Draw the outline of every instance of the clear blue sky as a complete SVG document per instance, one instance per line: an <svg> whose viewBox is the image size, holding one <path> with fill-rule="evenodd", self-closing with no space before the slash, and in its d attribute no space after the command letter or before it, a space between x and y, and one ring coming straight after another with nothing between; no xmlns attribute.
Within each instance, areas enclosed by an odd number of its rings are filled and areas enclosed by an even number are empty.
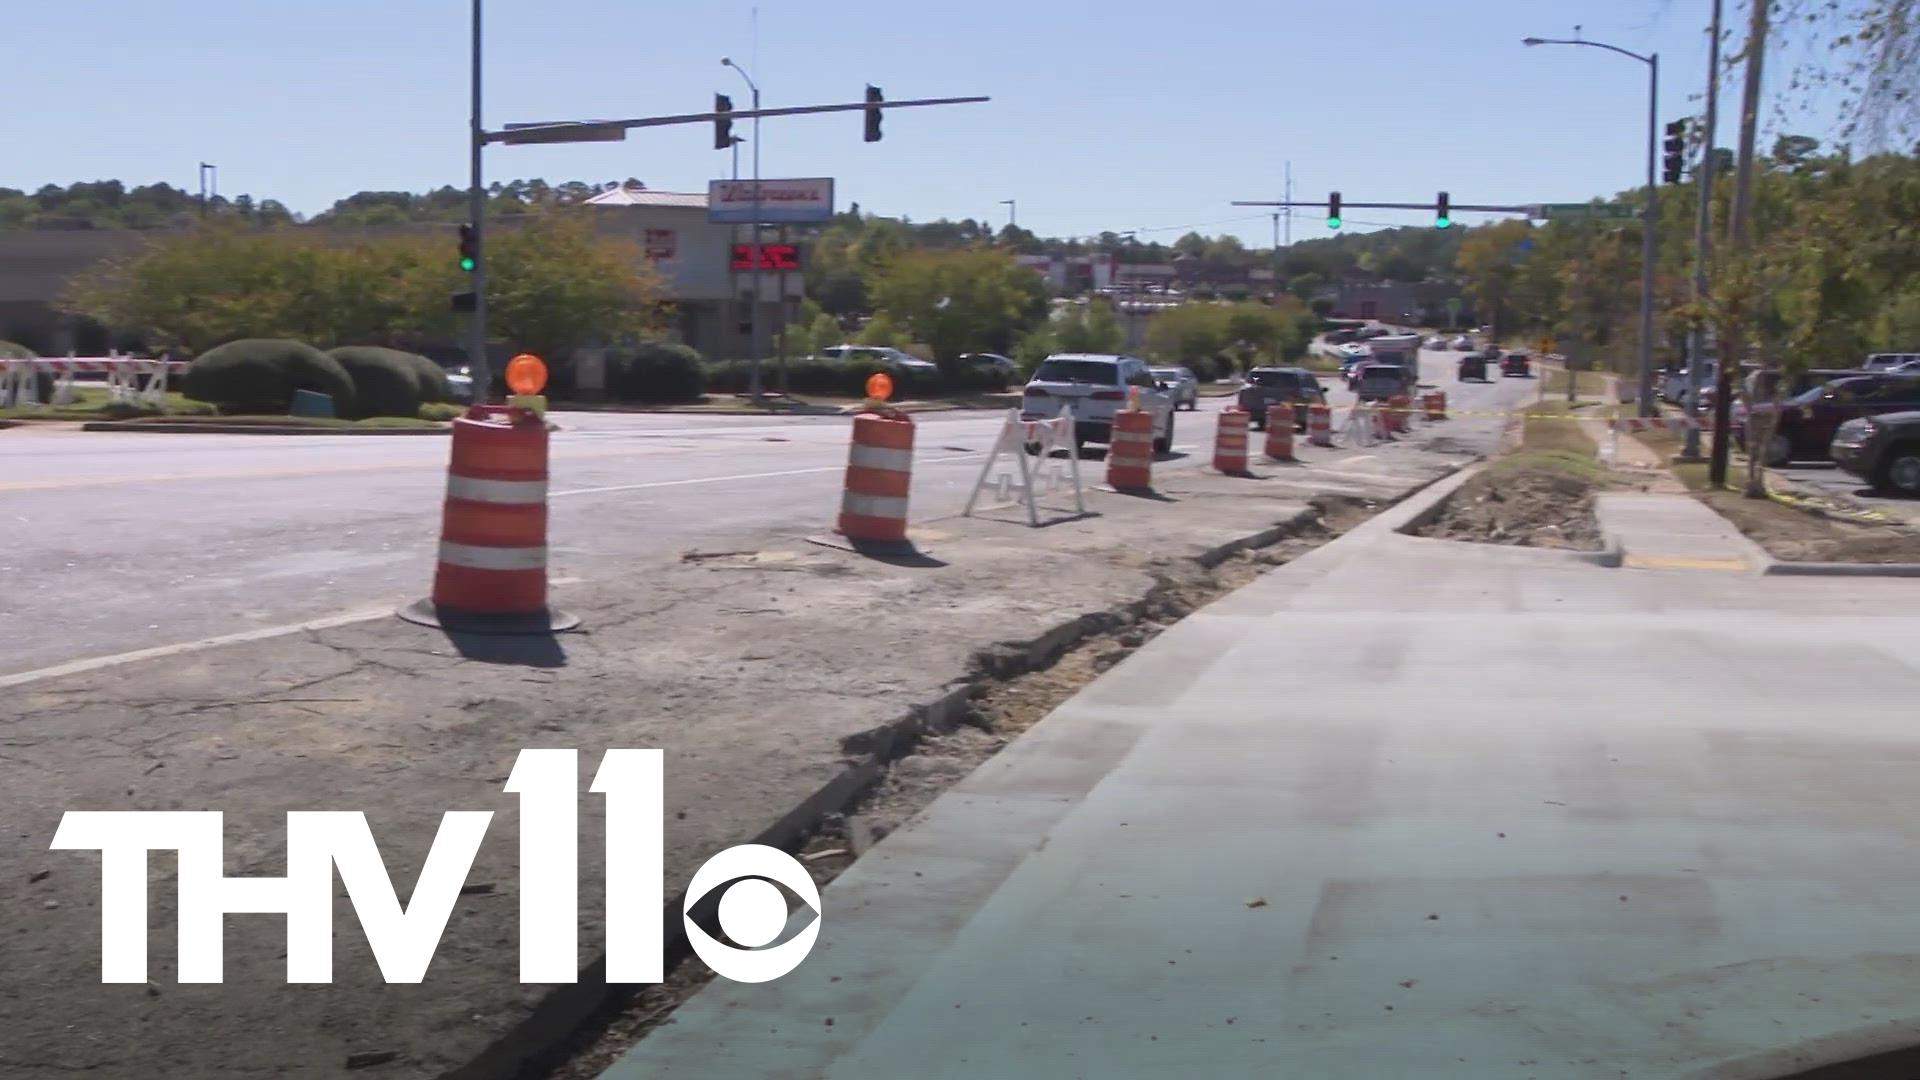
<svg viewBox="0 0 1920 1080"><path fill-rule="evenodd" d="M1705 79L1708 0L1336 0L1332 2L1001 0L935 5L895 0L762 0L755 48L751 0L487 0L486 123L699 112L721 91L746 107L746 86L718 60L728 54L752 68L769 106L857 100L869 81L893 99L989 94L991 103L889 113L882 143L862 143L858 113L765 121L764 176L836 176L840 201L890 215L1006 218L1002 199L1016 199L1020 224L1048 236L1140 229L1144 238L1172 241L1186 225L1268 244L1270 219L1231 200L1278 198L1289 159L1298 199L1340 190L1348 201L1424 200L1443 188L1459 203L1574 201L1636 185L1643 174L1646 68L1598 48L1522 48L1523 36L1584 37L1662 56L1661 121L1695 112ZM0 187L113 178L197 188L198 162L217 164L220 193L278 199L309 214L356 190L465 185L469 6L466 0L64 0L13 6L6 17L8 105L0 109ZM633 133L625 144L489 148L488 179L616 180L634 176L656 189L696 191L731 167L705 125ZM1348 212L1349 220L1423 224L1421 213ZM1294 239L1328 235L1316 210L1293 222ZM1722 107L1720 145L1734 143L1734 110ZM1786 126L1824 137L1826 125L1803 120ZM1784 87L1790 63L1780 63L1770 89ZM1741 19L1744 3L1727 0L1729 22Z"/></svg>

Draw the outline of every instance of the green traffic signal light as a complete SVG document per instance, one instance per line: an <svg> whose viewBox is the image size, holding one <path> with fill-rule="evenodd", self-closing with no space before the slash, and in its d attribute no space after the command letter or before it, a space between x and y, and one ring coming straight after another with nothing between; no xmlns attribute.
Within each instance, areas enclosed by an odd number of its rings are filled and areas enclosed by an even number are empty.
<svg viewBox="0 0 1920 1080"><path fill-rule="evenodd" d="M1331 216L1327 220L1327 224L1329 228L1336 229L1340 228L1342 223L1341 217Z"/></svg>
<svg viewBox="0 0 1920 1080"><path fill-rule="evenodd" d="M470 257L463 257L460 261L460 268L466 272L473 272L476 266L476 261Z"/></svg>
<svg viewBox="0 0 1920 1080"><path fill-rule="evenodd" d="M1452 223L1451 219L1447 217L1441 217L1436 220L1436 228L1445 229L1450 227Z"/></svg>

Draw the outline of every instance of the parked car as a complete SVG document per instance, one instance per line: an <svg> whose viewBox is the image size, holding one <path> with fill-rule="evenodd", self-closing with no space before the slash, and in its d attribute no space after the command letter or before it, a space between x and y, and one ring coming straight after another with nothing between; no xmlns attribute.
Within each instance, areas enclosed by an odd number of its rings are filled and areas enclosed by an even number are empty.
<svg viewBox="0 0 1920 1080"><path fill-rule="evenodd" d="M1920 409L1920 376L1857 375L1816 386L1781 403L1763 457L1764 464L1777 467L1798 460L1817 460L1826 458L1840 426L1853 419ZM1735 408L1729 430L1742 448L1748 447L1748 431L1755 416L1775 412L1771 403L1750 406L1743 403Z"/></svg>
<svg viewBox="0 0 1920 1080"><path fill-rule="evenodd" d="M1190 411L1197 410L1198 386L1197 376L1188 368L1181 366L1157 367L1150 369L1156 380L1167 385L1176 410L1183 405Z"/></svg>
<svg viewBox="0 0 1920 1080"><path fill-rule="evenodd" d="M1452 349L1456 351L1469 351L1473 349L1473 343L1471 339L1465 335L1461 335L1454 338L1451 343Z"/></svg>
<svg viewBox="0 0 1920 1080"><path fill-rule="evenodd" d="M1155 434L1153 446L1157 455L1171 452L1174 427L1174 403L1144 361L1128 356L1105 354L1054 354L1041 363L1024 389L1022 412L1023 420L1047 420L1059 416L1063 408L1073 408L1076 444L1111 444L1113 416L1124 408L1131 392L1138 390L1141 409L1152 414Z"/></svg>
<svg viewBox="0 0 1920 1080"><path fill-rule="evenodd" d="M474 382L469 365L444 366L450 392L456 402L471 403L474 399Z"/></svg>
<svg viewBox="0 0 1920 1080"><path fill-rule="evenodd" d="M1500 369L1502 377L1532 378L1531 356L1525 351L1514 351L1500 358Z"/></svg>
<svg viewBox="0 0 1920 1080"><path fill-rule="evenodd" d="M1683 367L1677 370L1666 372L1659 386L1659 397L1667 403L1677 405L1683 404L1689 388L1690 368ZM1717 361L1704 361L1700 378L1703 387L1714 383L1717 377Z"/></svg>
<svg viewBox="0 0 1920 1080"><path fill-rule="evenodd" d="M1289 404L1294 406L1296 431L1306 429L1306 410L1303 406L1326 403L1326 393L1318 377L1311 371L1295 367L1260 367L1247 372L1246 383L1237 396L1237 407L1251 414L1250 423L1255 430L1265 430L1268 409L1274 405Z"/></svg>
<svg viewBox="0 0 1920 1080"><path fill-rule="evenodd" d="M1877 489L1910 497L1920 497L1920 410L1851 419L1840 425L1830 446L1830 456L1840 468L1867 481Z"/></svg>
<svg viewBox="0 0 1920 1080"><path fill-rule="evenodd" d="M1011 377L1017 377L1020 368L1016 361L1003 355L988 353L966 353L957 358L962 365L991 369Z"/></svg>
<svg viewBox="0 0 1920 1080"><path fill-rule="evenodd" d="M1870 354L1860 367L1867 371L1889 371L1901 369L1920 361L1920 353L1882 353Z"/></svg>
<svg viewBox="0 0 1920 1080"><path fill-rule="evenodd" d="M1483 353L1469 352L1458 360L1458 380L1464 382L1470 381L1491 382L1488 359Z"/></svg>
<svg viewBox="0 0 1920 1080"><path fill-rule="evenodd" d="M838 362L851 362L868 361L888 364L902 369L929 372L939 371L937 365L917 358L898 349L880 346L838 345L821 349L821 357Z"/></svg>

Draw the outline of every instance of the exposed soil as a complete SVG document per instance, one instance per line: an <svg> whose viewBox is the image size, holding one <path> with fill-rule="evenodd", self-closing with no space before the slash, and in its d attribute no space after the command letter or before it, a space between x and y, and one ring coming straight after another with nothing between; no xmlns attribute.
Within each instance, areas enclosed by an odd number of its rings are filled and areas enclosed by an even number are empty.
<svg viewBox="0 0 1920 1080"><path fill-rule="evenodd" d="M1594 512L1595 483L1577 474L1551 466L1518 464L1489 470L1472 478L1446 500L1438 515L1414 533L1436 539L1587 551L1600 550L1603 544Z"/></svg>
<svg viewBox="0 0 1920 1080"><path fill-rule="evenodd" d="M1770 499L1749 499L1734 490L1700 490L1694 494L1776 558L1786 561L1878 564L1895 563L1920 563L1920 531L1904 526L1855 522L1813 510L1804 510Z"/></svg>
<svg viewBox="0 0 1920 1080"><path fill-rule="evenodd" d="M831 815L804 847L800 857L823 888L875 843L902 826L947 790L1099 676L1183 617L1342 534L1379 511L1381 504L1338 496L1312 499L1320 519L1263 549L1240 552L1209 570L1194 566L1162 579L1122 626L1084 638L1047 667L1006 678L981 675L973 686L970 714L956 729L923 736L847 814ZM669 970L667 981L636 994L575 1037L565 1059L542 1076L542 1080L592 1080L653 1029L673 1022L672 1012L714 978L710 969L690 954ZM975 668L989 671L994 665L986 660Z"/></svg>

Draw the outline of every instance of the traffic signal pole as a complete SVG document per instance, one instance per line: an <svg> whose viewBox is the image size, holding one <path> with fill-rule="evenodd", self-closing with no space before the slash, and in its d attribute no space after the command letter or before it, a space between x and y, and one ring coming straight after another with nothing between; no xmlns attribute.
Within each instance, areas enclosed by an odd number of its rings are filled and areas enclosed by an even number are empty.
<svg viewBox="0 0 1920 1080"><path fill-rule="evenodd" d="M472 0L470 163L469 218L474 242L474 264L469 284L473 294L473 309L469 332L469 364L475 404L491 401L491 377L487 348L486 263L484 252L485 193L483 175L483 152L487 139L482 120L482 0Z"/></svg>

